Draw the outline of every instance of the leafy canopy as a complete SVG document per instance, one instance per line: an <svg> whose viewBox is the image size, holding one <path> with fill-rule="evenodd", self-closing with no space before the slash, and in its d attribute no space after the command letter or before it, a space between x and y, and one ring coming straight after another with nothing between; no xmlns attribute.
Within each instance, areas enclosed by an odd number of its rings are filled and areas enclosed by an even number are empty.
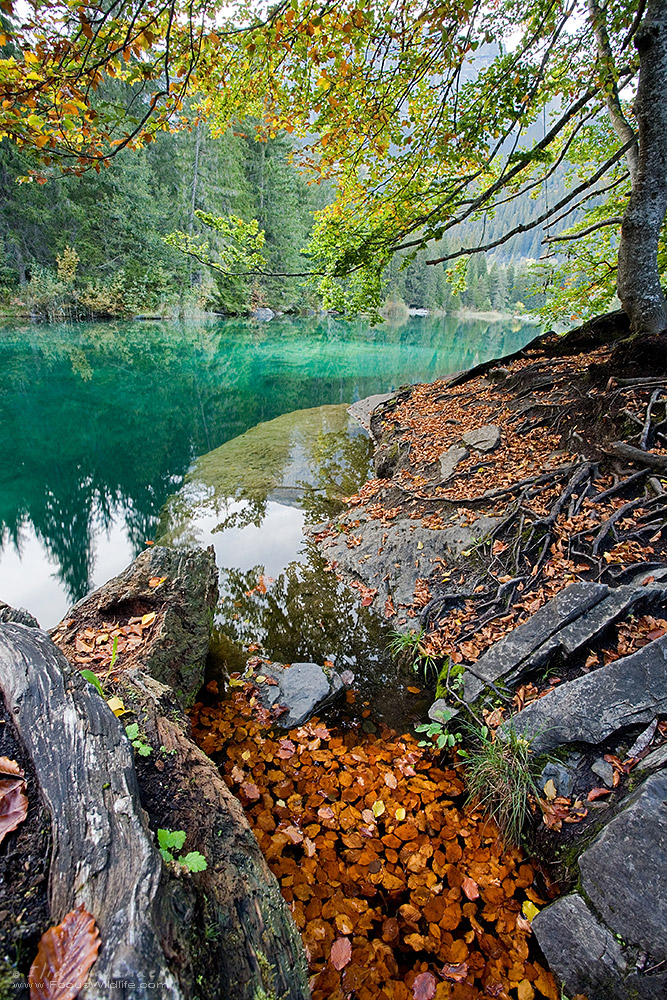
<svg viewBox="0 0 667 1000"><path fill-rule="evenodd" d="M346 0L323 5L307 0L286 0L268 11L249 0L192 3L179 9L158 0L83 5L73 0L32 0L27 19L5 0L3 22L4 59L0 60L0 133L37 150L47 168L55 164L78 170L107 163L117 149L149 143L158 130L192 127L192 118L182 111L186 94L195 102L197 114L219 133L251 116L259 120L258 138L291 132L295 140L296 161L315 183L329 177L335 187L335 201L318 213L309 252L312 271L328 304L358 308L379 302L382 272L397 249L416 250L455 232L458 223L490 218L497 206L547 190L546 208L536 220L516 226L515 232L546 223L548 240L558 235L575 208L592 212L576 225L594 236L583 256L584 271L595 301L611 294L615 269L614 249L619 212L630 185L624 156L633 145L632 116L624 95L632 96L638 65L632 38L641 16L641 0L609 0L602 11L594 0L509 0L496 4L459 0L426 3L409 0L375 0L362 6ZM106 76L126 81L137 93L129 114L104 98ZM548 181L568 171L569 190L556 204L548 204ZM626 142L609 123L607 109L617 109L628 128ZM220 264L259 270L262 264L243 258ZM446 259L453 260L470 250L450 244Z"/></svg>

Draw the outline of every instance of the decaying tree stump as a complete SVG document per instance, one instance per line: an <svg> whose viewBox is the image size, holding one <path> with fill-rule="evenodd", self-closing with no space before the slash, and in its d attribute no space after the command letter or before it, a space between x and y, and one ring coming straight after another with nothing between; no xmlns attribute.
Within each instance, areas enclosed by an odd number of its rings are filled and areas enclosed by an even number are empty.
<svg viewBox="0 0 667 1000"><path fill-rule="evenodd" d="M112 693L121 696L129 713L120 719L45 633L18 623L0 624L0 688L22 744L34 765L39 791L51 816L53 845L49 881L49 903L52 924L80 902L96 918L103 945L81 997L88 1000L155 997L194 1000L304 1000L310 995L302 943L294 923L239 804L222 780L216 767L189 739L189 721L173 690L139 668L121 671ZM191 874L176 864L164 864L155 844L157 828L186 831L185 852L198 851L207 859L207 870ZM137 722L150 755L135 758L124 730L128 722ZM91 625L95 594L85 604L81 624ZM163 676L170 666L161 656L159 673ZM76 608L66 618L76 628ZM161 619L168 621L171 613L165 605ZM169 640L162 629L160 643ZM156 648L147 646L150 660Z"/></svg>

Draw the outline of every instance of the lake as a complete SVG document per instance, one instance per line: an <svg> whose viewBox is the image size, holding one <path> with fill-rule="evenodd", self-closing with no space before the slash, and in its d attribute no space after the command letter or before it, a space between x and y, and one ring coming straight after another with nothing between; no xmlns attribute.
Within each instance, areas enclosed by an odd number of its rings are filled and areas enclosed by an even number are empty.
<svg viewBox="0 0 667 1000"><path fill-rule="evenodd" d="M213 452L257 425L293 411L347 404L372 393L390 391L402 384L429 380L520 348L538 332L534 326L427 317L372 329L362 321L347 322L332 317L301 319L282 317L260 325L248 320L217 320L39 325L17 324L0 326L0 415L4 445L0 459L0 600L29 609L46 629L56 624L71 604L124 568L146 543L175 528L159 516L168 498L179 492L197 457ZM244 523L220 527L218 520L196 515L188 532L180 522L181 541L215 542L219 565L228 571L244 574L266 562L268 573L282 572L299 547L302 505L288 492L300 489L292 481L263 490L264 506L246 518L248 499L227 498ZM366 478L368 451L337 419L335 449L356 459L348 466L347 487ZM314 442L322 443L319 430L311 440L306 463L312 462ZM231 450L242 467L245 445ZM252 545L238 532L253 530ZM320 453L318 468L328 465Z"/></svg>

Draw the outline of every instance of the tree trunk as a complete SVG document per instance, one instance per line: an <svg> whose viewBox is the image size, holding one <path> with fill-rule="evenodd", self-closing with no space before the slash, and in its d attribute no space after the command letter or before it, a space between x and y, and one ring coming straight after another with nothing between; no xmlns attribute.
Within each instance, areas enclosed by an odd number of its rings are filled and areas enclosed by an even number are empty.
<svg viewBox="0 0 667 1000"><path fill-rule="evenodd" d="M640 58L640 73L634 112L639 125L639 152L637 172L633 180L631 196L623 219L618 259L617 285L619 299L630 320L633 334L662 334L667 328L667 301L661 286L657 258L659 234L667 211L667 53L667 3L663 0L648 0L646 13L635 39Z"/></svg>

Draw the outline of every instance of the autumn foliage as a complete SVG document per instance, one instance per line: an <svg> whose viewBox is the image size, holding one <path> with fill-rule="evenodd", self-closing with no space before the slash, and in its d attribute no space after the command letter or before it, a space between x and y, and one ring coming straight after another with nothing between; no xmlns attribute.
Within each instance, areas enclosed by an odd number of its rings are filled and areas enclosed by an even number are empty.
<svg viewBox="0 0 667 1000"><path fill-rule="evenodd" d="M303 938L311 974L314 1000L412 1000L473 1000L478 997L530 1000L535 997L559 998L555 983L537 955L522 905L545 903L534 887L534 871L517 850L504 851L495 825L478 811L462 808L463 783L455 768L436 761L411 738L385 729L378 735L367 735L355 726L333 730L316 720L283 736L271 731L271 716L256 703L256 689L247 683L227 700L208 706L198 702L192 716L196 740L207 753L219 756L222 774L242 803L262 849L281 886Z"/></svg>

